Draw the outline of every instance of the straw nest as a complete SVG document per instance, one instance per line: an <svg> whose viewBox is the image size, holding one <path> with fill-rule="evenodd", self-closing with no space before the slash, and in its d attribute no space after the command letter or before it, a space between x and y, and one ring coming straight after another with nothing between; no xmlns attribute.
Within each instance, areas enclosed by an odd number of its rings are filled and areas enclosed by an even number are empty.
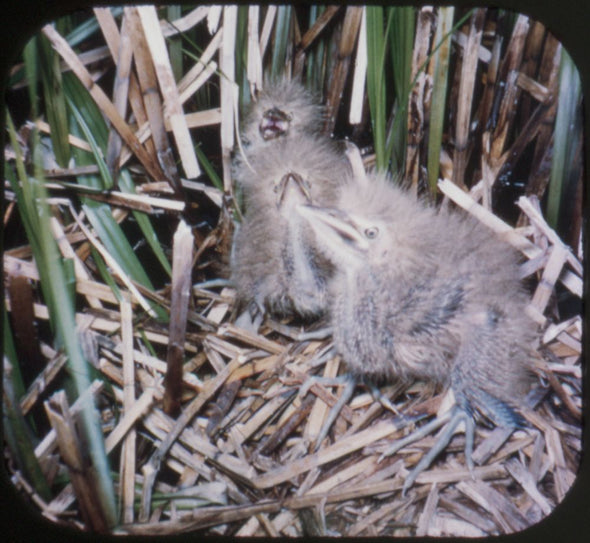
<svg viewBox="0 0 590 543"><path fill-rule="evenodd" d="M525 414L530 426L509 435L502 429L477 426L473 474L466 469L461 432L403 497L401 491L405 477L435 439L430 435L378 463L389 443L413 430L412 416L432 415L449 404L444 392L420 383L393 383L381 390L397 412L388 411L361 386L342 411L327 438L314 453L315 439L340 390L317 382L301 392L310 375L335 376L344 370L339 357L323 358L330 340L301 339L299 326L266 320L257 336L233 326L234 294L230 286L192 285L184 302L179 290L196 270L206 268L226 252L231 232L227 220L207 235L180 226L175 237L172 288L149 294L114 270L124 300L119 301L93 268L76 267L76 292L88 304L75 314L85 356L99 372L88 392L96 399L112 471L119 473L114 486L123 508L123 523L116 528L117 533L156 535L199 530L211 534L293 536L305 534L378 535L484 535L519 531L548 515L563 498L574 481L581 452L581 317L577 314L557 323L554 304L556 288L581 298L583 269L577 257L544 221L535 197L521 197L518 204L526 220L521 227L511 228L480 204L481 185L468 192L445 180L438 185L445 196L490 227L524 254L523 276L535 278L529 311L544 331L539 349L544 359L537 364L538 392L531 410ZM84 449L77 426L78 401L69 405L62 391L54 392L52 384L64 373L65 357L44 343L39 344L46 367L18 401L25 416L43 401L51 426L33 451L50 486L60 490L47 501L37 494L12 459L9 463L13 482L50 519L84 529L93 526L93 496L80 490L92 487L91 474L79 468ZM62 254L87 259L90 245L100 251L100 243L62 185L51 186L54 208L67 206L79 220L65 228L57 220L52 223ZM120 220L131 210L179 212L167 183L149 183L135 196L115 192L99 196L120 210ZM40 279L28 246L8 249L4 255L5 275L35 282ZM46 35L81 80L84 76L82 62L71 56L53 28L45 28ZM222 207L222 192L188 181L183 186L190 200L207 197ZM171 310L171 324L164 326L146 314L150 297ZM181 360L182 387L175 392L165 388L174 378L163 379L172 360ZM173 128L184 168L192 161L185 134L177 122ZM33 304L36 322L48 321L48 310L41 302ZM219 122L219 112L211 111L209 120L186 115L185 123ZM94 97L110 116L108 98ZM147 171L150 162L138 157Z"/></svg>
<svg viewBox="0 0 590 543"><path fill-rule="evenodd" d="M534 410L525 414L531 427L512 433L478 426L474 456L476 467L471 475L464 462L462 433L455 436L450 446L403 497L400 493L406 474L433 442L431 435L378 463L388 444L414 427L407 423L407 415L434 414L445 403L444 391L436 391L420 382L392 384L382 390L399 414L391 413L361 387L337 419L329 438L313 453L314 439L340 390L313 383L304 397L299 391L310 375L336 376L343 365L337 356L321 362L329 341L297 340L300 329L268 320L259 335L249 334L231 324L233 290L193 287L188 317L180 417L174 419L163 412L168 330L152 321L134 322L135 307L124 301L120 310L87 311L76 314L88 356L102 375L91 387L101 410L107 452L113 451L112 462L124 476L116 486L120 494L131 491L140 520L118 528L125 533L161 534L206 528L215 533L243 535L329 533L353 535L400 534L449 534L480 535L517 531L543 518L561 501L574 480L580 455L581 381L580 357L581 321L579 315L559 323L544 324L541 349L545 361L538 365L539 387ZM528 199L519 202L534 224L526 229L538 241L534 244L516 230L506 229L506 237L536 256L525 265L535 267L543 278L533 294L530 309L540 320L554 288L551 278L559 277L570 289L580 288L579 265L570 251L559 242ZM75 426L77 404L68 406L61 392L49 399L47 411L69 411L73 415L51 418L54 426L34 451L49 479L73 467L63 449L80 447ZM80 525L79 499L70 483L48 503L32 495L46 517ZM38 402L64 366L65 358L43 345L47 368L20 401L25 415ZM36 280L34 265L7 252L3 261L8 270L19 268L21 274ZM78 285L109 306L115 301L110 290L89 280ZM139 348L134 338L142 335L156 347L155 355ZM16 470L13 481L25 492L31 488ZM39 319L48 316L43 305L34 306ZM70 435L73 443L61 444L56 435ZM84 240L70 233L73 244Z"/></svg>

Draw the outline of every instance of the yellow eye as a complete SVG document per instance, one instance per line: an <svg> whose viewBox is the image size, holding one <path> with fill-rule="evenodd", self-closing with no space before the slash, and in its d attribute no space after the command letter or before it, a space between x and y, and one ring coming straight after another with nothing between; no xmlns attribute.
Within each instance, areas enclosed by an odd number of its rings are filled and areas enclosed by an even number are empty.
<svg viewBox="0 0 590 543"><path fill-rule="evenodd" d="M378 235L380 230L376 227L370 227L365 230L364 233L367 239L375 239Z"/></svg>

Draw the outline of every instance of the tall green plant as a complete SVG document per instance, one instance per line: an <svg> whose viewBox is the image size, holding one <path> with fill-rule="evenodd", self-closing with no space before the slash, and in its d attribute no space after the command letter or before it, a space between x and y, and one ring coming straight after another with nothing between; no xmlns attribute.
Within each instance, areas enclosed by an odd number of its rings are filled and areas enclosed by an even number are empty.
<svg viewBox="0 0 590 543"><path fill-rule="evenodd" d="M83 398L80 420L84 439L88 445L88 454L95 472L97 499L109 525L114 527L117 517L116 512L115 495L99 417L91 396L84 393L91 385L89 366L83 355L76 328L74 301L68 286L68 267L64 263L56 243L51 233L50 214L38 153L38 135L34 132L32 145L35 167L35 177L30 178L26 172L22 155L12 120L8 114L7 118L10 140L16 156L16 175L9 175L9 180L16 197L19 212L28 237L39 274L41 287L48 310L57 348L63 348L68 358L68 367L75 385L78 398Z"/></svg>
<svg viewBox="0 0 590 543"><path fill-rule="evenodd" d="M410 6L404 7L395 6L388 8L388 25L391 20L391 31L386 38L389 44L392 63L392 79L395 95L395 103L394 118L397 114L401 117L398 122L394 122L389 135L390 144L388 154L391 159L391 169L395 171L403 170L406 149L407 133L407 122L403 122L407 115L407 105L411 88L411 76L415 29L415 8Z"/></svg>
<svg viewBox="0 0 590 543"><path fill-rule="evenodd" d="M3 320L3 345L4 349L3 378L3 423L4 437L9 448L12 452L14 458L25 476L33 485L37 493L45 500L49 500L51 496L50 490L34 452L34 438L32 430L20 409L19 399L24 395L25 389L15 349L10 323L6 311L4 311Z"/></svg>
<svg viewBox="0 0 590 543"><path fill-rule="evenodd" d="M113 183L103 158L106 148L108 133L106 125L100 112L78 80L71 74L64 74L65 89L72 117L71 126L72 133L88 141L93 151L91 154L79 149L72 150L78 166L94 164L99 166L100 175L91 175L77 176L80 184L103 190L111 188ZM133 250L120 226L112 216L109 205L86 198L82 198L89 220L107 249L130 277L148 288L154 289L149 276ZM165 270L170 275L170 266L154 231L149 218L143 213L134 211L133 215L141 229L147 242ZM128 172L124 169L120 174L120 188L125 191L135 193L134 187ZM166 319L165 313L160 309L155 308L161 318Z"/></svg>
<svg viewBox="0 0 590 543"><path fill-rule="evenodd" d="M432 195L436 194L440 165L440 157L445 116L450 54L451 49L450 36L454 15L454 7L439 7L436 32L434 42L441 45L433 54L433 83L430 113L430 119L428 135L427 170L429 190Z"/></svg>
<svg viewBox="0 0 590 543"><path fill-rule="evenodd" d="M385 71L385 61L387 49L384 28L384 8L380 6L366 6L367 41L367 55L368 59L367 70L367 93L371 117L371 122L376 159L376 168L382 171L387 170L386 141L386 88L384 75Z"/></svg>
<svg viewBox="0 0 590 543"><path fill-rule="evenodd" d="M290 30L291 26L292 7L287 5L280 5L277 10L274 35L274 42L272 52L272 57L270 73L271 80L276 80L284 75L291 34Z"/></svg>
<svg viewBox="0 0 590 543"><path fill-rule="evenodd" d="M557 228L560 219L560 215L569 186L577 181L576 177L579 172L579 167L574 158L580 145L581 129L580 103L581 97L581 81L576 68L570 56L563 47L560 67L558 105L555 124L553 154L547 204L547 220L552 227Z"/></svg>
<svg viewBox="0 0 590 543"><path fill-rule="evenodd" d="M70 157L70 148L68 140L68 123L65 96L63 90L62 76L59 56L54 50L45 36L41 35L35 41L40 62L39 63L45 106L45 111L48 122L51 127L51 140L56 160L60 167L66 168ZM32 60L27 57L28 62Z"/></svg>
<svg viewBox="0 0 590 543"><path fill-rule="evenodd" d="M317 39L315 44L308 52L306 63L306 82L309 89L320 94L324 84L325 72L326 39L322 36ZM309 15L309 26L311 27L327 8L323 5L311 5Z"/></svg>

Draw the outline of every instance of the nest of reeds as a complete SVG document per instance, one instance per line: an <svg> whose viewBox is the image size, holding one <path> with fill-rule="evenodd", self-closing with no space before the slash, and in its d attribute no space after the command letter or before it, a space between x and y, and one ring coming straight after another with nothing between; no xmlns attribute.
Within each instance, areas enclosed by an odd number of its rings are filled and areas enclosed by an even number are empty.
<svg viewBox="0 0 590 543"><path fill-rule="evenodd" d="M84 358L94 369L82 394L73 398L62 391L69 364L63 341L50 345L54 323L47 289L40 295L38 285L45 276L34 242L7 245L4 257L6 303L18 353L39 363L25 390L19 390L11 379L18 367L5 355L4 396L13 432L34 426L45 431L19 450L7 436L7 465L15 485L49 520L83 529L130 534L159 535L198 530L211 535L486 535L520 531L550 514L574 482L581 452L581 316L577 305L563 318L558 310L558 298L580 299L582 290L581 261L544 219L536 192L518 198L519 224L514 228L490 211L491 188L511 150L528 144L516 136L509 147L503 130L483 134L482 180L468 191L462 182L440 181L437 186L444 197L475 216L523 254L523 276L531 279L530 313L542 330L536 392L525 414L529 427L515 431L477 425L473 473L466 468L461 431L404 496L401 491L407 474L434 442L431 435L381 460L388 444L412 431L421 418L435 415L449 403L445 392L421 382L392 383L381 390L396 412L389 410L361 386L341 412L325 441L316 445L316 437L341 388L308 381L311 374L333 377L346 370L338 356L325 357L331 340L300 339L312 327L267 318L257 335L234 326L235 302L232 286L216 281L231 240L230 210L221 188L231 195L227 123L233 119L233 96L221 84L221 110L183 114L181 97L201 78L212 77L214 70L207 64L222 44L216 33L201 68L175 85L173 79L150 70L168 101L166 114L152 102L147 126L132 126L113 110L113 103L91 80L85 63L50 25L42 31L78 80L83 82L124 143L115 156L118 170L133 154L125 150L150 129L154 139L134 155L142 170L136 178L175 179L173 164L159 156L157 140L171 128L180 163L186 172L193 166L188 129L221 122L223 188L185 180L182 184L142 182L134 192L81 190L65 180L97 173L98 167L46 168L43 197L51 216L46 225L62 256L74 262L76 335ZM121 225L137 212L165 218L173 227L168 235L171 254L171 285L155 291L141 285L114 259L97 228L89 200L107 206ZM115 494L122 509L114 529L103 498L96 495L98 468L88 460L101 452L91 449L85 429L89 397L98 413ZM126 10L127 38L148 40L150 54L142 60L134 49L136 72L161 60L152 8ZM361 27L362 8L330 8L298 39L308 47L333 17L337 36ZM173 25L159 24L164 35L190 24L212 24L222 13L225 32L236 24L234 8L198 8ZM521 70L519 86L550 109L557 76L554 70L536 87ZM207 205L220 209L216 227L188 226L177 215L188 208L185 202L197 203L193 218ZM27 189L27 178L17 173L4 192L8 203L5 226L16 220L16 210ZM6 159L18 166L27 164L25 128L13 135ZM114 48L118 34L109 11L95 11L109 47L123 59L125 49ZM511 38L529 44L543 30L519 18ZM441 168L451 179L464 174L468 160L460 145L451 165L442 161ZM473 40L486 15L476 10L455 41ZM420 148L409 144L406 177L420 177ZM129 79L128 99L137 107L143 107L134 87ZM416 32L425 31L426 10L419 11ZM514 121L500 100L499 113L508 124ZM101 274L101 258L113 278L109 285ZM328 101L338 95L338 80L329 87ZM221 72L230 65L220 48ZM339 75L344 86L349 67L336 64L345 73ZM170 321L159 318L156 307L164 308ZM535 137L542 140L540 112ZM552 38L544 32L546 56ZM414 104L426 99L420 93L413 95ZM294 67L306 60L295 54Z"/></svg>

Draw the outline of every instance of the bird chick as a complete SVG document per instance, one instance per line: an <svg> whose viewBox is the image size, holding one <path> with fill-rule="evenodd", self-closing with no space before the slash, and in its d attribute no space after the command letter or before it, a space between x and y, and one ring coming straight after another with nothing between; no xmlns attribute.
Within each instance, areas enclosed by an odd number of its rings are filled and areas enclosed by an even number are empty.
<svg viewBox="0 0 590 543"><path fill-rule="evenodd" d="M314 95L299 83L293 80L282 80L269 85L258 93L257 101L253 104L245 118L242 134L242 140L246 151L259 149L273 144L274 141L281 138L303 134L316 134L321 130L324 109Z"/></svg>
<svg viewBox="0 0 590 543"><path fill-rule="evenodd" d="M300 82L284 79L270 84L258 94L257 101L253 103L244 119L241 140L240 152L235 154L232 166L232 176L238 188L247 200L245 204L246 210L261 199L267 201L273 194L260 193L266 189L265 183L256 183L255 178L260 168L264 169L267 162L267 153L286 153L287 149L283 142L295 139L300 140L306 136L319 137L324 109L311 92L307 91Z"/></svg>
<svg viewBox="0 0 590 543"><path fill-rule="evenodd" d="M318 250L334 265L334 275L330 285L330 312L335 346L355 378L379 382L410 378L419 378L450 386L457 404L444 420L433 423L429 430L447 423L432 450L424 456L406 481L404 492L447 444L459 423L464 420L466 428L466 462L472 467L474 417L481 414L498 426L515 428L524 422L518 411L530 382L529 364L535 332L534 324L524 312L528 299L519 279L517 255L472 218L424 206L382 175L371 175L366 181L347 184L335 208L301 205L297 209L315 230ZM399 448L395 446L384 454L390 454Z"/></svg>
<svg viewBox="0 0 590 543"><path fill-rule="evenodd" d="M262 91L245 119L242 140L245 153L236 156L233 166L233 176L244 197L244 219L234 237L232 256L232 278L240 305L247 305L249 310L238 318L237 324L250 329L256 329L265 309L278 316L298 315L307 318L323 315L326 305L326 282L331 266L312 246L313 236L308 226L294 210L299 203L318 203L322 205L333 205L337 197L339 180L349 169L348 163L329 138L320 134L324 109L312 94L298 82L283 80L269 85Z"/></svg>
<svg viewBox="0 0 590 543"><path fill-rule="evenodd" d="M251 157L252 169L243 166L235 171L235 178L243 189L245 209L244 218L234 238L232 261L232 281L236 287L238 300L247 305L251 315L262 315L265 309L277 316L298 315L306 319L320 317L327 307L327 282L333 266L315 247L315 238L309 226L294 209L301 204L336 205L342 179L347 176L350 168L346 159L329 138L308 134L294 134L286 138L278 139L262 152L256 152Z"/></svg>

